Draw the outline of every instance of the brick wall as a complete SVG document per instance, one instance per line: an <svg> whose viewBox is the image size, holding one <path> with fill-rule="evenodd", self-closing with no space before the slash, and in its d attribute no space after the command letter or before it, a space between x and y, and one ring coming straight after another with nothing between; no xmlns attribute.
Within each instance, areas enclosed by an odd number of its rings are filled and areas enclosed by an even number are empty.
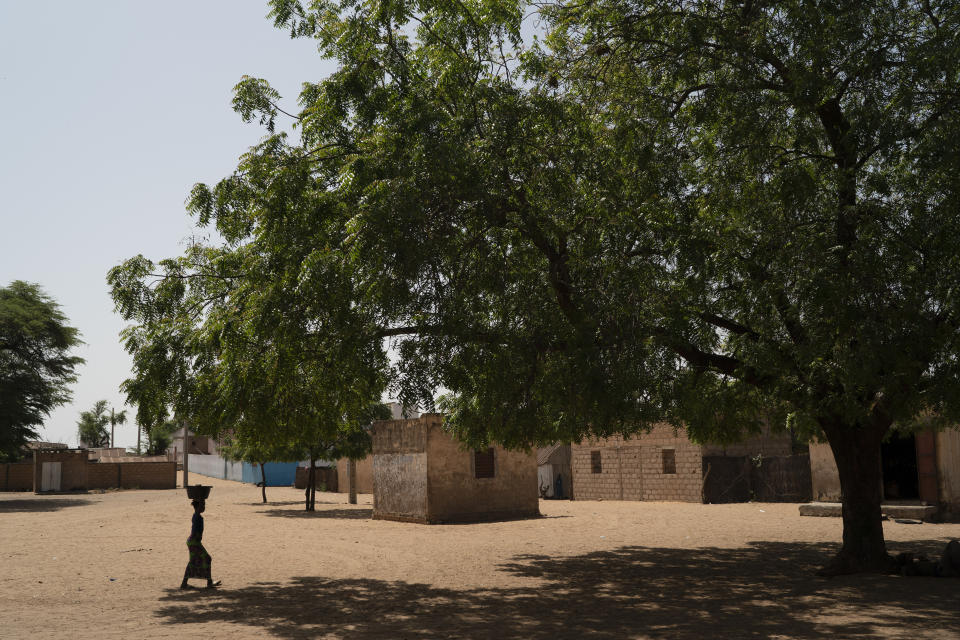
<svg viewBox="0 0 960 640"><path fill-rule="evenodd" d="M31 462L9 463L0 464L0 491L33 491L33 463Z"/></svg>
<svg viewBox="0 0 960 640"><path fill-rule="evenodd" d="M119 468L120 488L127 489L135 488L144 489L176 489L176 462L134 462L132 463L116 463Z"/></svg>
<svg viewBox="0 0 960 640"><path fill-rule="evenodd" d="M61 462L61 472L60 491L86 490L87 479L88 452L84 450L70 450L68 451L34 451L34 467L33 471L34 479L33 489L39 491L42 485L42 468L44 462Z"/></svg>
<svg viewBox="0 0 960 640"><path fill-rule="evenodd" d="M87 489L102 489L117 488L118 475L117 471L118 463L96 463L92 462L88 464L87 473Z"/></svg>

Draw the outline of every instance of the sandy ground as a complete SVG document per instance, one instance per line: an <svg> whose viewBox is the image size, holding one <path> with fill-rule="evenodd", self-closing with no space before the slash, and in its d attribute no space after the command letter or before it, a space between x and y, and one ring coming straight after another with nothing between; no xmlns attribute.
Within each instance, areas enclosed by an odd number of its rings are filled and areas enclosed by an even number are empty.
<svg viewBox="0 0 960 640"><path fill-rule="evenodd" d="M541 501L542 519L467 525L421 525L370 520L372 496L362 494L359 505L348 505L344 494L317 493L317 512L305 513L300 490L270 487L266 506L254 486L194 476L190 480L214 485L206 513L204 542L213 557L213 574L224 581L221 589L179 591L192 512L184 491L132 491L49 496L0 492L0 638L68 637L215 638L583 638L960 638L960 580L867 575L822 580L813 573L834 552L841 533L840 519L800 517L796 504L701 505L678 503ZM948 538L960 538L960 524L889 524L884 525L890 549L938 553Z"/></svg>

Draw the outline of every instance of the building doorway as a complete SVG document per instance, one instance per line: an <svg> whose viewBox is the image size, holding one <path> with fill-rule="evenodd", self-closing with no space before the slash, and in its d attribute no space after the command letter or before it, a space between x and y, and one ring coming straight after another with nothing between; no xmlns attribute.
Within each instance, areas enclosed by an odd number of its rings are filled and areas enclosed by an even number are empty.
<svg viewBox="0 0 960 640"><path fill-rule="evenodd" d="M911 501L920 500L916 442L914 435L910 434L905 435L894 432L881 446L881 458L883 478L883 500L895 501L906 500Z"/></svg>

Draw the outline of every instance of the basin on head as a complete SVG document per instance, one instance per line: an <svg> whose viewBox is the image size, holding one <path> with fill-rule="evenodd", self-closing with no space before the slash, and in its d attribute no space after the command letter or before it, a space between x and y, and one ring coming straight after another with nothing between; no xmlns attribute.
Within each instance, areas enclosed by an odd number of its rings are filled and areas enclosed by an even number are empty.
<svg viewBox="0 0 960 640"><path fill-rule="evenodd" d="M196 484L198 485L190 485L186 486L188 497L193 500L204 500L209 496L212 486Z"/></svg>

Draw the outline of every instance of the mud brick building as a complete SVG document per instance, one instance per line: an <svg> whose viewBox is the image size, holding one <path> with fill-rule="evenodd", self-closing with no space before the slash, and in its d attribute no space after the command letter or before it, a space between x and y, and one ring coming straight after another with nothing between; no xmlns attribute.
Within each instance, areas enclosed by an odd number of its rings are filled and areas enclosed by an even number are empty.
<svg viewBox="0 0 960 640"><path fill-rule="evenodd" d="M617 436L604 439L591 439L572 445L572 466L574 497L578 500L633 500L698 502L721 501L729 502L749 499L751 494L749 460L750 456L775 457L790 457L792 452L791 440L788 434L765 434L733 445L701 445L691 442L682 429L678 430L667 424L659 424L648 433L627 439ZM724 486L713 491L709 483L717 481L733 485L746 483L746 491L741 485L736 488L736 499L726 493ZM728 479L713 471L721 467L733 472ZM707 499L712 492L722 497L718 500Z"/></svg>
<svg viewBox="0 0 960 640"><path fill-rule="evenodd" d="M373 472L374 518L426 523L463 522L531 517L539 515L539 500L537 490L537 460L533 453L515 452L493 447L480 451L466 450L442 428L442 416L438 414L424 414L418 418L374 422L373 429Z"/></svg>
<svg viewBox="0 0 960 640"><path fill-rule="evenodd" d="M883 500L888 503L936 506L935 519L960 523L960 427L936 432L927 430L912 434L894 434L882 444L881 455ZM812 443L809 448L812 473L812 492L814 501L839 502L841 498L839 474L830 446L826 443Z"/></svg>

